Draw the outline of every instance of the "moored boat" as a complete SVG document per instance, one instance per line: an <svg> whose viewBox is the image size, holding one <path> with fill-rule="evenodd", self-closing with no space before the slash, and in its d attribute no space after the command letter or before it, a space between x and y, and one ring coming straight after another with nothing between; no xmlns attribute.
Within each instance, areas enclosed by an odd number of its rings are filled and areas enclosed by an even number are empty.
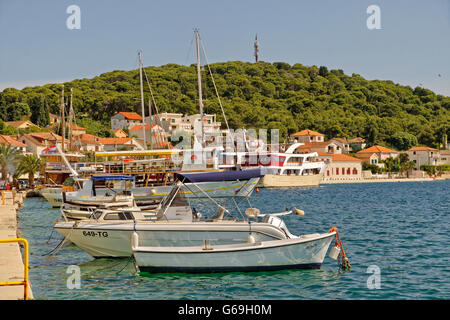
<svg viewBox="0 0 450 320"><path fill-rule="evenodd" d="M165 247L159 246L153 247L137 246L133 248L133 254L136 264L141 272L220 272L243 271L263 271L299 268L303 269L320 268L331 242L335 236L335 232L330 233L306 235L294 238L255 242L248 242L235 244L217 245L204 244L200 246L178 247Z"/></svg>
<svg viewBox="0 0 450 320"><path fill-rule="evenodd" d="M233 160L234 164L220 166L227 169L238 168L245 170L256 168L265 168L265 176L261 178L258 186L271 188L294 187L301 187L318 186L323 176L326 166L325 162L317 160L318 152L304 153L295 153L295 151L302 143L296 143L289 146L285 152L270 152L266 151L252 152L239 152L229 153L225 152L220 156Z"/></svg>
<svg viewBox="0 0 450 320"><path fill-rule="evenodd" d="M185 195L181 191L186 179L187 174L183 174L179 184L173 187L169 194L165 197L154 211L154 217L150 219L143 219L134 212L129 212L125 214L119 210L104 212L100 210L88 220L72 221L59 221L55 223L54 229L94 257L126 257L131 255L131 236L134 231L138 232L143 246L173 246L200 245L205 239L214 244L235 244L246 240L248 233L248 221L244 219L239 219L231 214L226 208L216 203L213 199L209 198L217 207L217 212L208 215L199 211L189 203ZM259 221L252 223L252 231L256 241L265 241L279 239L286 239L291 236L284 223L278 216L291 213L291 210L276 214L258 214ZM200 190L201 176L197 175L194 183Z"/></svg>

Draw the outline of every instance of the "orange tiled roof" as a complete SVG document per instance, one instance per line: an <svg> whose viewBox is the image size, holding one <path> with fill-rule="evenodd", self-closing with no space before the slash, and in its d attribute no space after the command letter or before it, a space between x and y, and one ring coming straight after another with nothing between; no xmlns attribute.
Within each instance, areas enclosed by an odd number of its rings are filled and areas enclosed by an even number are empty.
<svg viewBox="0 0 450 320"><path fill-rule="evenodd" d="M347 142L352 143L364 143L365 141L363 138L357 137L353 139L351 139Z"/></svg>
<svg viewBox="0 0 450 320"><path fill-rule="evenodd" d="M5 144L9 145L16 146L26 147L27 146L23 143L10 136L4 135L0 135L0 144Z"/></svg>
<svg viewBox="0 0 450 320"><path fill-rule="evenodd" d="M127 143L131 141L131 138L98 138L98 141L104 145L122 145Z"/></svg>
<svg viewBox="0 0 450 320"><path fill-rule="evenodd" d="M375 154L376 154L375 152L371 153L373 152L369 152L367 153L356 153L356 156L360 159L368 160L369 159Z"/></svg>
<svg viewBox="0 0 450 320"><path fill-rule="evenodd" d="M413 147L408 150L409 151L432 151L437 152L438 150L436 149L424 146L416 146L418 147Z"/></svg>
<svg viewBox="0 0 450 320"><path fill-rule="evenodd" d="M24 137L26 138L33 143L37 145L44 146L48 145L49 143L53 143L57 141L62 141L62 137L52 132L38 132L34 133L31 133L25 134L20 138Z"/></svg>
<svg viewBox="0 0 450 320"><path fill-rule="evenodd" d="M62 136L60 136L52 132L37 132L33 133L25 134L25 135L31 136L35 138L43 139L48 140L55 140L59 141L62 140Z"/></svg>
<svg viewBox="0 0 450 320"><path fill-rule="evenodd" d="M292 137L303 136L324 136L324 134L314 131L312 130L306 129L301 131L300 131L291 135Z"/></svg>
<svg viewBox="0 0 450 320"><path fill-rule="evenodd" d="M126 132L121 129L116 129L112 130L114 134L116 137L120 137L120 135L123 135L124 137L128 137L127 136Z"/></svg>
<svg viewBox="0 0 450 320"><path fill-rule="evenodd" d="M120 114L124 116L126 119L131 120L142 120L142 117L138 114L135 112L120 112Z"/></svg>
<svg viewBox="0 0 450 320"><path fill-rule="evenodd" d="M313 152L317 152L318 156L327 156L332 157L333 155L333 154L320 151L315 151Z"/></svg>
<svg viewBox="0 0 450 320"><path fill-rule="evenodd" d="M81 134L74 137L74 141L79 141L86 144L100 144L99 140L100 138L91 134Z"/></svg>
<svg viewBox="0 0 450 320"><path fill-rule="evenodd" d="M133 127L128 130L130 131L135 131L142 130L142 125L137 125L133 126ZM149 125L145 125L145 130L149 130ZM153 126L152 124L152 129L156 126L157 126L155 123Z"/></svg>
<svg viewBox="0 0 450 320"><path fill-rule="evenodd" d="M73 124L72 127L72 129L79 130L86 130L86 128L78 126Z"/></svg>
<svg viewBox="0 0 450 320"><path fill-rule="evenodd" d="M27 120L23 120L21 121L11 121L5 122L7 125L12 126L18 128L20 126L25 123L29 123L31 125L35 126L34 124Z"/></svg>
<svg viewBox="0 0 450 320"><path fill-rule="evenodd" d="M399 153L396 151L382 146L376 145L360 151L358 152L357 153L357 154L366 153Z"/></svg>
<svg viewBox="0 0 450 320"><path fill-rule="evenodd" d="M344 138L334 138L330 140L335 140L340 142L343 143L348 143L348 141Z"/></svg>
<svg viewBox="0 0 450 320"><path fill-rule="evenodd" d="M362 160L348 155L346 154L332 154L332 161L335 162L361 162Z"/></svg>

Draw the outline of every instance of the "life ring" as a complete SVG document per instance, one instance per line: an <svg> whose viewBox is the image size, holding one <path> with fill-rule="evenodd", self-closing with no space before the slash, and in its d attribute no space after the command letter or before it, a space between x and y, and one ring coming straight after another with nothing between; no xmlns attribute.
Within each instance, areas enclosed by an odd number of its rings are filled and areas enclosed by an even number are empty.
<svg viewBox="0 0 450 320"><path fill-rule="evenodd" d="M197 160L197 155L193 154L191 156L191 160L193 161Z"/></svg>

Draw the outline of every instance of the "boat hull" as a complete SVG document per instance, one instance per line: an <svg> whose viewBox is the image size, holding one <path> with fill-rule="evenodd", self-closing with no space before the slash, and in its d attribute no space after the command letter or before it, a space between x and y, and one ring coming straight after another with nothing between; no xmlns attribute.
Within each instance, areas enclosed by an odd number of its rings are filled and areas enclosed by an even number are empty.
<svg viewBox="0 0 450 320"><path fill-rule="evenodd" d="M62 188L60 187L44 187L40 189L39 190L39 191L42 197L43 197L49 202L52 207L59 207L63 204L62 197Z"/></svg>
<svg viewBox="0 0 450 320"><path fill-rule="evenodd" d="M273 188L296 187L303 187L318 186L322 178L323 174L307 175L283 175L267 174L260 180L259 185L260 187Z"/></svg>
<svg viewBox="0 0 450 320"><path fill-rule="evenodd" d="M330 244L334 237L334 233L318 235L311 237L277 240L250 244L212 247L206 250L201 247L168 248L160 247L137 247L133 252L136 264L141 272L222 272L245 271L259 271L276 270L296 268L320 268Z"/></svg>
<svg viewBox="0 0 450 320"><path fill-rule="evenodd" d="M245 242L249 232L248 223L244 222L195 222L191 223L169 222L136 223L136 231L139 236L139 244L143 246L160 246L164 247L189 246L201 246L205 239L212 245L221 244L233 244ZM54 229L82 249L95 258L106 257L128 257L132 255L131 244L131 237L134 227L134 222L100 223L85 221L58 222L54 225ZM266 241L287 238L284 233L269 223L252 223L252 233L258 241Z"/></svg>

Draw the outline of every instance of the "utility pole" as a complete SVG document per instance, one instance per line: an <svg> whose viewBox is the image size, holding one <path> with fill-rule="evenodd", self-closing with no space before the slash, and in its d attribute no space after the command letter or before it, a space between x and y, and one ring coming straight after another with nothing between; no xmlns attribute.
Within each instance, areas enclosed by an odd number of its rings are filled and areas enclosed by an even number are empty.
<svg viewBox="0 0 450 320"><path fill-rule="evenodd" d="M198 29L194 30L196 40L197 58L197 69L198 87L199 101L199 105L201 120L201 144L203 148L204 146L205 139L204 132L204 119L203 106L202 95L201 74L200 64L199 45L199 38Z"/></svg>
<svg viewBox="0 0 450 320"><path fill-rule="evenodd" d="M145 112L143 86L142 66L142 53L143 52L139 51L139 63L140 79L140 83L141 99L142 117L143 129L142 127L143 132L144 148L145 149L147 149L145 131Z"/></svg>
<svg viewBox="0 0 450 320"><path fill-rule="evenodd" d="M64 91L64 83L62 86L62 90L61 107L61 120L62 126L62 152L66 151L65 150L65 110Z"/></svg>

